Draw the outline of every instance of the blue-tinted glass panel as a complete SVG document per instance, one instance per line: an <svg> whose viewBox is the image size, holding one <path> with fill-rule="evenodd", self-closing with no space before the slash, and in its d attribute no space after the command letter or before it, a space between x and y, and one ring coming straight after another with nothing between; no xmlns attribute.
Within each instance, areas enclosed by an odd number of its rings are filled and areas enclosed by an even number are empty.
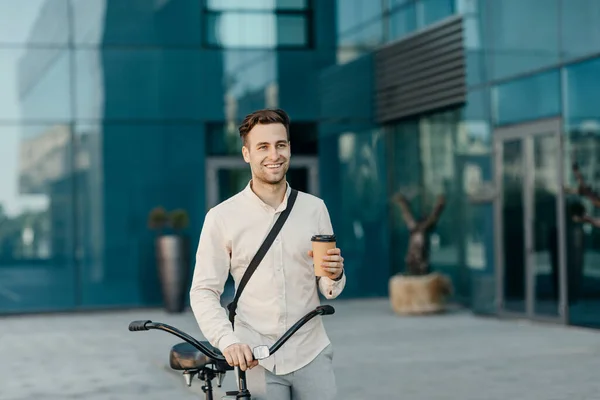
<svg viewBox="0 0 600 400"><path fill-rule="evenodd" d="M418 119L404 121L400 124L390 127L389 136L389 145L387 152L389 159L388 173L391 179L390 196L401 193L407 196L411 209L415 212L420 212L419 198L415 195L420 187L421 171L419 148L419 126ZM390 214L390 230L392 247L390 247L391 269L393 274L405 272L405 259L409 235L400 210L394 202Z"/></svg>
<svg viewBox="0 0 600 400"><path fill-rule="evenodd" d="M36 120L41 121L68 120L71 116L70 77L70 54L68 49L59 47L44 49L30 47L21 49L0 49L0 120Z"/></svg>
<svg viewBox="0 0 600 400"><path fill-rule="evenodd" d="M206 5L207 9L216 11L235 10L273 10L277 9L284 10L302 10L307 8L307 0L207 0Z"/></svg>
<svg viewBox="0 0 600 400"><path fill-rule="evenodd" d="M143 119L194 119L224 114L223 79L223 60L221 54L191 50L134 50L104 49L101 54L95 50L76 50L77 108L77 117L85 119L122 119L126 118Z"/></svg>
<svg viewBox="0 0 600 400"><path fill-rule="evenodd" d="M223 53L223 73L226 78L225 96L231 104L236 104L235 109L229 108L228 118L242 118L249 113L260 108L276 106L278 101L278 62L275 51L265 50L228 50Z"/></svg>
<svg viewBox="0 0 600 400"><path fill-rule="evenodd" d="M197 45L201 43L201 31L200 27L201 9L201 2L194 0L158 1L121 0L117 1L95 0L74 0L72 8L74 17L74 41L79 44L152 45Z"/></svg>
<svg viewBox="0 0 600 400"><path fill-rule="evenodd" d="M594 0L571 0L560 2L561 8L560 12L561 20L561 55L565 59L581 56L600 51L600 1Z"/></svg>
<svg viewBox="0 0 600 400"><path fill-rule="evenodd" d="M68 0L29 0L25 1L5 0L0 0L0 44L40 44L67 45L69 36L68 5Z"/></svg>
<svg viewBox="0 0 600 400"><path fill-rule="evenodd" d="M489 79L489 61L485 56L488 40L488 31L486 21L487 16L484 0L477 0L466 3L469 6L462 10L464 25L464 38L466 62L467 82L467 86L477 85L486 81Z"/></svg>
<svg viewBox="0 0 600 400"><path fill-rule="evenodd" d="M557 63L559 58L558 0L519 0L517 1L492 1L488 2L491 21L491 37L490 54L492 65L492 77L498 79L532 70Z"/></svg>
<svg viewBox="0 0 600 400"><path fill-rule="evenodd" d="M81 164L78 179L79 248L82 266L82 302L84 306L129 305L158 305L161 301L161 294L157 272L154 241L156 233L148 229L147 220L150 211L157 206L162 206L167 210L182 208L190 215L190 225L184 233L188 235L191 243L197 243L205 212L204 171L205 138L203 126L199 124L126 124L110 123L102 125L78 125L76 138L77 154L86 162ZM193 259L194 246L191 245L188 256Z"/></svg>
<svg viewBox="0 0 600 400"><path fill-rule="evenodd" d="M50 125L0 125L0 215L0 312L12 312L68 309L74 306L76 300L74 255L73 213L71 153L71 131L68 123L58 123Z"/></svg>
<svg viewBox="0 0 600 400"><path fill-rule="evenodd" d="M567 120L570 127L575 128L582 125L586 125L590 126L596 124L600 125L600 110L598 106L600 103L600 58L589 61L568 66L565 71L567 86L566 97L568 115Z"/></svg>
<svg viewBox="0 0 600 400"><path fill-rule="evenodd" d="M493 88L494 112L494 124L499 125L506 124L549 117L559 115L561 111L560 80L560 74L557 69L552 71L513 81L497 86Z"/></svg>
<svg viewBox="0 0 600 400"><path fill-rule="evenodd" d="M341 34L358 29L364 25L377 20L381 25L382 5L380 1L357 0L336 1L337 15L337 30L338 34Z"/></svg>
<svg viewBox="0 0 600 400"><path fill-rule="evenodd" d="M304 15L278 15L271 13L240 13L229 12L225 13L214 13L206 15L206 40L209 45L231 48L274 48L278 45L289 46L306 46L308 41L306 21Z"/></svg>
<svg viewBox="0 0 600 400"><path fill-rule="evenodd" d="M342 217L334 228L344 252L344 264L348 272L345 293L349 296L381 296L387 294L387 282L389 278L389 248L387 200L385 144L383 133L379 130L369 130L355 133L347 131L338 138L338 150L340 178L337 188L330 188L341 191L341 204L327 204L330 208L339 207ZM334 156L328 148L322 149L330 158ZM378 249L375 255L370 249Z"/></svg>
<svg viewBox="0 0 600 400"><path fill-rule="evenodd" d="M394 11L389 17L389 40L395 40L403 37L415 31L417 24L416 9L414 3L408 3Z"/></svg>
<svg viewBox="0 0 600 400"><path fill-rule="evenodd" d="M368 24L346 34L340 38L340 45L344 47L350 47L373 48L379 45L383 42L383 25L381 20L377 20Z"/></svg>
<svg viewBox="0 0 600 400"><path fill-rule="evenodd" d="M421 0L418 2L419 16L419 27L425 27L445 18L453 14L454 12L454 0Z"/></svg>
<svg viewBox="0 0 600 400"><path fill-rule="evenodd" d="M279 15L277 18L277 30L276 34L277 38L277 44L280 46L304 46L308 45L307 24L306 18L301 15Z"/></svg>
<svg viewBox="0 0 600 400"><path fill-rule="evenodd" d="M482 313L496 313L496 308L494 246L494 221L493 204L489 202L480 203L471 201L479 199L489 193L485 193L485 186L491 187L493 179L492 166L492 154L490 108L490 91L487 88L468 92L466 105L463 113L464 120L460 127L456 145L456 163L458 171L457 177L462 193L460 203L460 211L464 217L464 222L461 228L465 235L464 246L465 264L468 268L468 272L462 283L470 282L470 288L464 288L469 295L473 309Z"/></svg>
<svg viewBox="0 0 600 400"><path fill-rule="evenodd" d="M565 114L567 130L567 139L564 151L564 163L565 178L569 186L576 187L577 183L571 168L573 161L578 163L586 183L596 190L600 185L600 110L598 106L600 102L600 58L567 67L565 71L566 79L566 105ZM597 258L600 253L600 230L590 224L576 223L568 212L565 221L566 228L567 266L570 322L577 325L600 327L600 276ZM581 196L566 196L567 210L583 206L586 213L595 219L600 218L600 209L594 206L590 200Z"/></svg>

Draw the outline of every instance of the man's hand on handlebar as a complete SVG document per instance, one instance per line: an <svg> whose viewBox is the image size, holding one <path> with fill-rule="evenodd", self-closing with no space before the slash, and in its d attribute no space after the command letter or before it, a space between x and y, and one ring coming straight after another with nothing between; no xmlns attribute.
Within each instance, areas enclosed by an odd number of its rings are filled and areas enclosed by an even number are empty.
<svg viewBox="0 0 600 400"><path fill-rule="evenodd" d="M258 365L258 360L254 359L252 352L250 348L247 344L240 343L236 343L231 345L224 349L223 354L227 361L230 366L239 366L242 371L246 371L246 369L251 369Z"/></svg>

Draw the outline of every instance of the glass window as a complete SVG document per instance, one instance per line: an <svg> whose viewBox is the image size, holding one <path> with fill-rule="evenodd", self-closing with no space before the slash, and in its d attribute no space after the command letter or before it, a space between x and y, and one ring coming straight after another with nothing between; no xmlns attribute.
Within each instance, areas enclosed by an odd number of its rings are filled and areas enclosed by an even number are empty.
<svg viewBox="0 0 600 400"><path fill-rule="evenodd" d="M358 9L357 5L360 0L347 0L345 1L336 1L336 15L337 29L338 35L342 34L355 28L360 24L360 17L358 13Z"/></svg>
<svg viewBox="0 0 600 400"><path fill-rule="evenodd" d="M201 6L199 1L195 0L161 1L149 1L127 0L112 1L100 0L74 0L72 8L74 17L74 39L77 44L97 45L101 43L107 45L199 45L201 41L201 31L200 24Z"/></svg>
<svg viewBox="0 0 600 400"><path fill-rule="evenodd" d="M30 47L21 49L0 49L0 103L0 120L36 120L41 121L67 120L71 118L70 74L70 52L66 49L60 47L44 49Z"/></svg>
<svg viewBox="0 0 600 400"><path fill-rule="evenodd" d="M418 15L419 27L425 27L445 18L453 14L454 12L454 0L420 0L418 3Z"/></svg>
<svg viewBox="0 0 600 400"><path fill-rule="evenodd" d="M592 121L600 126L600 110L598 106L600 103L600 59L593 60L568 66L565 70L565 76L567 84L566 99L568 116L567 117L568 125L574 128L583 124L588 126L592 125Z"/></svg>
<svg viewBox="0 0 600 400"><path fill-rule="evenodd" d="M220 14L216 13L206 15L206 39L209 45L233 48L273 48L277 46L296 46L303 47L308 45L307 23L303 15L298 15L259 13L255 14L229 12Z"/></svg>
<svg viewBox="0 0 600 400"><path fill-rule="evenodd" d="M237 10L273 10L277 9L282 10L302 10L307 8L307 0L206 0L206 8L216 11Z"/></svg>
<svg viewBox="0 0 600 400"><path fill-rule="evenodd" d="M491 39L490 54L492 65L492 75L494 79L498 79L551 65L558 62L558 0L519 0L517 1L489 1L488 5L491 19Z"/></svg>
<svg viewBox="0 0 600 400"><path fill-rule="evenodd" d="M394 40L399 39L411 33L416 30L417 24L416 9L414 3L407 3L407 4L397 9L390 14L389 19L389 40Z"/></svg>
<svg viewBox="0 0 600 400"><path fill-rule="evenodd" d="M222 54L217 58L213 52L203 52L191 50L159 50L105 49L100 53L96 50L76 50L76 75L77 117L85 119L147 119L176 118L191 119L202 118L208 115L223 114L224 100L219 101L219 93L223 93L223 65Z"/></svg>
<svg viewBox="0 0 600 400"><path fill-rule="evenodd" d="M486 81L489 79L489 66L486 64L487 60L485 56L486 43L488 38L486 26L486 10L484 0L476 0L468 3L463 11L465 52L466 56L466 64L467 86L477 85Z"/></svg>
<svg viewBox="0 0 600 400"><path fill-rule="evenodd" d="M566 59L581 56L600 51L600 1L596 0L570 0L560 2L561 8L561 48L562 56Z"/></svg>
<svg viewBox="0 0 600 400"><path fill-rule="evenodd" d="M340 238L340 245L347 249L344 263L348 271L347 287L350 293L359 293L369 296L379 296L387 293L387 282L389 275L389 245L388 228L389 220L387 204L385 138L382 130L361 130L357 131L347 131L338 137L338 150L340 178L337 187L326 189L329 191L333 189L341 192L341 203L334 206L340 208L341 218L334 227ZM323 148L330 160L333 156L328 148ZM375 255L370 249L379 248Z"/></svg>
<svg viewBox="0 0 600 400"><path fill-rule="evenodd" d="M600 186L600 109L598 105L600 101L600 59L592 60L568 66L565 70L566 90L566 101L565 114L567 130L567 139L564 151L564 162L565 180L569 186L576 187L577 183L571 166L574 161L578 163L586 184L597 191ZM580 196L571 195L566 198L566 222L567 268L570 322L579 325L600 327L600 276L596 259L600 251L600 230L590 224L576 223L568 211L583 207L586 213L596 219L600 218L600 208L594 206L590 199Z"/></svg>
<svg viewBox="0 0 600 400"><path fill-rule="evenodd" d="M64 45L68 44L69 32L68 9L68 0L30 0L24 1L0 0L0 44L41 44Z"/></svg>
<svg viewBox="0 0 600 400"><path fill-rule="evenodd" d="M552 71L539 74L529 77L508 82L493 88L493 96L494 124L499 125L506 124L555 116L561 114L560 74L558 70L552 70Z"/></svg>
<svg viewBox="0 0 600 400"><path fill-rule="evenodd" d="M340 45L344 47L350 47L373 48L377 46L383 42L383 26L381 20L377 20L367 25L346 34L340 38Z"/></svg>
<svg viewBox="0 0 600 400"><path fill-rule="evenodd" d="M75 302L75 272L73 262L73 214L71 152L71 131L68 123L58 123L50 125L0 125L0 215L0 280L2 287L0 294L0 312L54 310L73 307Z"/></svg>
<svg viewBox="0 0 600 400"><path fill-rule="evenodd" d="M281 46L306 46L308 42L307 27L307 22L305 16L291 15L279 15L277 18L277 44Z"/></svg>

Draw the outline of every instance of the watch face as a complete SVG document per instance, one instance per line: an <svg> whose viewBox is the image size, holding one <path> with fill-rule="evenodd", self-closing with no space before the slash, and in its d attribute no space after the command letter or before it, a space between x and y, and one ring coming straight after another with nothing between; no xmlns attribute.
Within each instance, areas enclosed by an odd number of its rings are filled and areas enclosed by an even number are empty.
<svg viewBox="0 0 600 400"><path fill-rule="evenodd" d="M258 346L253 349L253 355L255 359L259 360L267 358L270 356L269 347L265 345L260 345L262 346Z"/></svg>

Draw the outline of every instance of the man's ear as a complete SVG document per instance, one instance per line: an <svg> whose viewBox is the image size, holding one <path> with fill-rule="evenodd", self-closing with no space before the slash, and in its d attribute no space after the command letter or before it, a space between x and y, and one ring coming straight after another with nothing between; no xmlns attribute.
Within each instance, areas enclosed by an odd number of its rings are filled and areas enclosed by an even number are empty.
<svg viewBox="0 0 600 400"><path fill-rule="evenodd" d="M242 148L242 154L245 162L248 163L250 162L249 153L249 152L248 148L244 145Z"/></svg>

